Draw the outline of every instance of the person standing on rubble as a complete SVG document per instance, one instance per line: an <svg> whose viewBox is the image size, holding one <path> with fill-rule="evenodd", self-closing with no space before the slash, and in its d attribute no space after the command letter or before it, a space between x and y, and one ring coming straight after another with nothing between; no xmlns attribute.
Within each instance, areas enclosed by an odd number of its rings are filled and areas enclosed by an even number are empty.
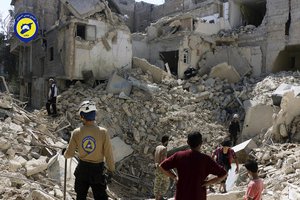
<svg viewBox="0 0 300 200"><path fill-rule="evenodd" d="M162 144L156 147L155 152L154 158L155 162L155 174L154 191L155 199L158 200L162 200L164 195L166 194L168 189L170 185L170 182L169 177L164 174L163 173L159 168L159 164L167 158L167 146L169 141L169 137L168 135L164 135L161 140Z"/></svg>
<svg viewBox="0 0 300 200"><path fill-rule="evenodd" d="M228 172L231 168L232 159L233 160L234 160L236 164L236 168L235 172L238 173L239 169L239 164L235 153L233 149L229 148L231 147L231 141L227 140L226 140L221 143L221 147L219 147L213 152L212 157L212 158L216 160L217 163L221 166ZM221 193L225 193L227 192L226 187L226 179L225 179L221 182L219 190Z"/></svg>
<svg viewBox="0 0 300 200"><path fill-rule="evenodd" d="M259 179L258 170L258 165L256 161L252 160L248 160L244 165L247 170L248 174L251 179L251 180L248 185L247 190L244 197L244 200L261 200L262 198L262 193L264 186L263 181L260 177Z"/></svg>
<svg viewBox="0 0 300 200"><path fill-rule="evenodd" d="M106 192L106 186L107 182L106 177L104 159L106 163L108 168L108 174L110 177L115 170L115 165L112 151L112 147L109 134L105 128L100 127L95 124L96 111L96 107L94 102L90 101L85 101L80 104L79 108L79 112L80 118L83 122L83 126L78 128L73 131L71 137L70 142L64 154L65 158L72 158L75 154L76 148L78 152L79 161L74 174L76 178L75 181L75 191L77 194L77 200L86 200L87 195L89 187L91 187L93 192L94 198L96 200L107 200L108 196Z"/></svg>
<svg viewBox="0 0 300 200"><path fill-rule="evenodd" d="M159 166L163 173L170 177L177 182L175 200L206 200L206 186L219 182L226 178L227 174L225 170L219 165L209 156L200 152L202 142L202 136L200 132L193 132L188 135L187 142L191 149L190 150L180 151L174 154L170 157L163 161ZM207 180L209 173L214 175L217 177ZM178 173L178 177L171 169L176 168Z"/></svg>
<svg viewBox="0 0 300 200"><path fill-rule="evenodd" d="M52 115L53 117L57 116L56 104L56 100L58 91L56 84L53 78L50 78L49 80L49 84L50 88L49 86L48 99L46 105L47 112L50 117ZM53 112L51 112L50 105L52 108Z"/></svg>
<svg viewBox="0 0 300 200"><path fill-rule="evenodd" d="M234 114L229 126L229 130L228 130L230 134L230 138L232 142L233 146L235 146L237 141L237 137L240 132L240 129L239 118L238 114Z"/></svg>

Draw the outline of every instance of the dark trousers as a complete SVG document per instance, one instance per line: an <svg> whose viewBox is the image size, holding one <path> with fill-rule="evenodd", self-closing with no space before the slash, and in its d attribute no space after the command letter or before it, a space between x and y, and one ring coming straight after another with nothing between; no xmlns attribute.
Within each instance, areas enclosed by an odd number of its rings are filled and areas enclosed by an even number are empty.
<svg viewBox="0 0 300 200"><path fill-rule="evenodd" d="M85 162L80 160L74 174L76 178L75 181L75 191L77 195L77 200L86 200L87 195L89 187L93 188L92 189L93 195L95 200L108 200L108 196L106 192L106 180L103 172L104 168L104 163L99 163L97 164Z"/></svg>
<svg viewBox="0 0 300 200"><path fill-rule="evenodd" d="M237 139L237 134L232 134L231 132L230 137L230 139L234 147L236 145Z"/></svg>
<svg viewBox="0 0 300 200"><path fill-rule="evenodd" d="M49 99L47 103L46 102L46 107L48 114L49 115L53 114L55 115L57 114L56 105L56 97L52 97L54 98ZM50 106L52 106L52 108L53 112L51 112Z"/></svg>

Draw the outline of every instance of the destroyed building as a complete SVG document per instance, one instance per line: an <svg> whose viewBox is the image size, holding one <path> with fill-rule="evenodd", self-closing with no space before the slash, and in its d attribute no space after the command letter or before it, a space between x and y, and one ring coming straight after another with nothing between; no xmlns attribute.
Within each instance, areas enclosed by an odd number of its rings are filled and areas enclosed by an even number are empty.
<svg viewBox="0 0 300 200"><path fill-rule="evenodd" d="M210 69L216 65L225 62L229 65L234 67L240 76L248 74L250 68L252 76L259 76L264 73L276 72L284 70L297 70L300 66L299 42L300 35L296 30L300 27L298 18L299 12L299 2L295 1L275 0L264 1L252 0L237 1L233 0L223 1L196 1L200 8L185 5L192 5L191 1L182 1L181 7L174 7L172 12L159 12L166 13L166 17L161 19L146 28L146 34L139 34L133 35L133 55L147 59L150 63L155 64L164 69L167 62L172 72L180 78L184 78L183 73L188 67L200 68L201 73L209 73ZM156 12L158 8L164 9L171 7L167 0L165 4L150 9L150 15ZM195 35L196 39L190 39L191 35ZM157 12L154 16L160 16ZM195 10L190 10L191 7Z"/></svg>
<svg viewBox="0 0 300 200"><path fill-rule="evenodd" d="M40 32L37 38L29 44L24 44L14 38L11 43L11 51L17 55L21 81L20 95L22 99L30 101L34 107L41 107L46 99L40 98L40 94L46 94L47 83L46 79L51 76L56 77L58 82L59 88L63 90L70 80L84 80L83 71L93 72L92 76L97 80L107 79L115 68L131 67L132 56L144 58L153 64L173 74L179 78L184 78L184 72L191 67L199 70L201 74L210 73L211 69L217 65L222 64L214 69L211 76L221 76L235 82L245 75L250 74L257 77L264 73L276 72L284 70L298 70L300 65L299 34L296 29L300 27L300 23L297 19L299 11L299 2L291 0L244 0L240 1L232 0L186 0L174 1L168 0L163 4L159 6L131 0L110 0L107 4L101 1L91 0L83 7L76 1L48 1L47 6L43 6L43 1L30 1L14 0L10 3L15 6L15 15L25 11L30 11L37 16L40 26ZM131 35L124 23L130 27L131 32L144 31L147 34L133 34L131 40Z"/></svg>
<svg viewBox="0 0 300 200"><path fill-rule="evenodd" d="M60 92L57 106L61 114L56 118L45 117L46 110L30 112L23 109L24 103L4 93L0 93L0 175L0 198L9 199L61 199L63 188L61 182L64 169L63 158L60 154L60 150L66 143L62 138L67 130L77 128L80 122L77 111L78 104L87 98L95 101L98 111L97 124L107 128L112 139L114 155L116 159L116 172L109 187L120 199L147 199L153 197L154 165L153 153L163 134L169 134L172 138L169 144L169 155L186 147L186 136L190 131L199 130L203 135L202 152L209 154L228 136L227 123L234 112L240 114L243 127L237 146L233 147L241 163L248 158L255 158L259 163L260 172L266 186L263 195L264 200L299 200L300 154L300 123L300 109L299 90L300 80L299 65L299 23L300 3L294 0L166 0L165 4L158 6L130 0L117 0L106 2L95 0L85 1L84 5L74 1L59 0L57 4L45 5L45 10L41 10L43 1L26 1L16 0L12 2L17 11L32 11L39 18L47 14L44 21L39 22L43 31L37 39L28 44L12 42L12 52L19 56L22 93L23 97L31 94L33 105L38 106L47 91L47 77L56 76L60 88L73 85ZM242 166L237 176L230 174L229 179L234 179L227 194L213 193L209 195L208 200L241 199L247 187L247 172ZM190 67L196 68L198 72L195 76L182 80L185 70ZM68 196L75 196L73 183L67 181ZM132 44L129 29L120 20L125 22L133 31L142 31L146 28L145 33L132 33ZM108 83L103 81L95 87L90 87L94 80L108 79ZM106 56L100 65L92 65L97 59ZM0 87L7 91L4 79L0 78ZM88 73L89 81L82 82L77 80L83 80ZM72 176L73 169L68 169L68 176ZM173 197L174 191L170 190L168 196Z"/></svg>
<svg viewBox="0 0 300 200"><path fill-rule="evenodd" d="M58 83L59 89L64 89L72 80L84 80L86 73L88 79L105 80L117 68L131 68L132 49L130 32L128 28L118 17L116 13L112 12L111 8L117 11L113 6L115 4L94 0L86 1L83 8L81 2L75 1L47 1L46 7L44 1L32 1L14 0L10 3L15 7L15 16L25 11L31 12L36 15L40 28L38 36L30 43L23 43L14 38L11 47L11 51L18 56L19 72L21 82L20 95L21 99L29 101L33 107L40 107L44 105L47 92L47 78L54 77Z"/></svg>

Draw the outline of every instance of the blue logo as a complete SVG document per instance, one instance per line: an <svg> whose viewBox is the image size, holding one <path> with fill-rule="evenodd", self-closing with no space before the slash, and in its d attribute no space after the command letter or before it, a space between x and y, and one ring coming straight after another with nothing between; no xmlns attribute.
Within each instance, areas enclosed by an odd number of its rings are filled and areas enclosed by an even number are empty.
<svg viewBox="0 0 300 200"><path fill-rule="evenodd" d="M27 43L34 39L36 36L38 32L38 23L37 19L33 14L29 13L20 13L15 19L14 27L14 31L17 37L23 42Z"/></svg>
<svg viewBox="0 0 300 200"><path fill-rule="evenodd" d="M82 146L83 150L89 154L93 152L95 150L96 146L96 141L93 137L89 136L85 137L82 141Z"/></svg>

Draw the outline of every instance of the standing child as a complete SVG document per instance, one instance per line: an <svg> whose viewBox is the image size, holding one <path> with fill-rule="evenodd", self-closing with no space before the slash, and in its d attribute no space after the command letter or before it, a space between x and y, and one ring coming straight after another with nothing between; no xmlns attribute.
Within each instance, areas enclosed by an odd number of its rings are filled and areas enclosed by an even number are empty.
<svg viewBox="0 0 300 200"><path fill-rule="evenodd" d="M263 188L264 186L263 181L258 175L258 165L256 161L250 160L248 161L247 161L245 165L244 165L247 170L249 177L250 175L251 180L248 185L247 190L244 197L244 200L261 200L262 198L262 194Z"/></svg>
<svg viewBox="0 0 300 200"><path fill-rule="evenodd" d="M233 160L234 160L236 164L236 168L235 172L238 173L239 169L239 164L235 153L233 149L229 148L231 147L231 141L227 140L226 140L221 143L221 147L219 147L213 152L212 157L212 158L216 160L217 163L221 166L228 172L231 168L231 164ZM219 190L221 193L225 193L227 192L226 187L226 179L225 179L221 182Z"/></svg>

